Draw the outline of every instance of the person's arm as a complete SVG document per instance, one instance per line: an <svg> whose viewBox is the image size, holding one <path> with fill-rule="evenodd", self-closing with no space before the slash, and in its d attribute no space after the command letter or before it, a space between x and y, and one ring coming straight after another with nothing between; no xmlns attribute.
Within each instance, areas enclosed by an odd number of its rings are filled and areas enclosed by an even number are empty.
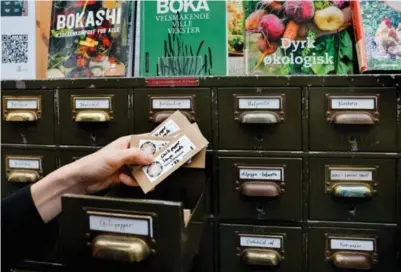
<svg viewBox="0 0 401 272"><path fill-rule="evenodd" d="M30 250L34 250L39 243L34 243L40 239L45 239L46 229L45 224L57 216L61 211L61 196L66 193L84 194L98 191L109 187L116 183L122 182L133 187L137 185L133 178L123 170L126 164L146 165L152 163L153 157L141 151L137 148L128 148L130 136L126 136L118 139L100 150L92 154L82 158L51 173L36 183L17 192L11 196L2 200L2 252L7 254L2 254L2 261L6 258L13 262L18 259L23 259Z"/></svg>

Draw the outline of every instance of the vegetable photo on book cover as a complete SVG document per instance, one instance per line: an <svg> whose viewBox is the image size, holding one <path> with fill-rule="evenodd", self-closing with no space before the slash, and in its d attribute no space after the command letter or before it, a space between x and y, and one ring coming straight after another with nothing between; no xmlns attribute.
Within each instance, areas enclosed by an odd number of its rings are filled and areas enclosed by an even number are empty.
<svg viewBox="0 0 401 272"><path fill-rule="evenodd" d="M251 75L278 74L278 75L297 74L347 74L353 72L353 46L351 37L347 30L352 24L351 10L348 1L335 0L331 1L293 0L280 1L264 0L244 0L246 18L245 25L246 35L247 73Z"/></svg>
<svg viewBox="0 0 401 272"><path fill-rule="evenodd" d="M53 4L52 16L50 34L47 78L77 78L126 76L131 74L133 42L131 42L132 37L131 33L132 25L134 21L132 17L134 5L134 1L95 1L91 0L71 1L63 1L55 0Z"/></svg>

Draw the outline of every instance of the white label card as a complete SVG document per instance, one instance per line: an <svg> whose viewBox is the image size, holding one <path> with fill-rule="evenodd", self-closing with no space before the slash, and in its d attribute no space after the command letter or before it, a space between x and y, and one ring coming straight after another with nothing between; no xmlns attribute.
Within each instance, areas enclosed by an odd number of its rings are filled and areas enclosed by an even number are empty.
<svg viewBox="0 0 401 272"><path fill-rule="evenodd" d="M374 251L374 243L373 241L365 240L359 240L331 239L330 242L330 246L332 250L345 250L364 251Z"/></svg>
<svg viewBox="0 0 401 272"><path fill-rule="evenodd" d="M169 143L169 141L155 140L140 140L139 143L139 148L143 151L147 153L152 155L156 154L159 150Z"/></svg>
<svg viewBox="0 0 401 272"><path fill-rule="evenodd" d="M38 159L39 160L17 159L9 159L8 162L9 168L26 169L31 169L40 170L41 161Z"/></svg>
<svg viewBox="0 0 401 272"><path fill-rule="evenodd" d="M158 99L154 98L156 99L152 99L152 108L155 109L191 109L191 99L187 99L181 98L183 99L178 98L172 99Z"/></svg>
<svg viewBox="0 0 401 272"><path fill-rule="evenodd" d="M281 99L279 98L239 98L239 109L272 109L277 110L281 109Z"/></svg>
<svg viewBox="0 0 401 272"><path fill-rule="evenodd" d="M330 170L330 180L345 181L343 180L354 181L372 181L373 179L373 175L372 171L360 170Z"/></svg>
<svg viewBox="0 0 401 272"><path fill-rule="evenodd" d="M162 137L164 137L176 132L180 130L180 128L173 120L169 120L161 127L151 134L151 136Z"/></svg>
<svg viewBox="0 0 401 272"><path fill-rule="evenodd" d="M7 100L7 109L38 109L38 100L34 99L27 99L21 100L23 99L9 99L11 100Z"/></svg>
<svg viewBox="0 0 401 272"><path fill-rule="evenodd" d="M250 169L242 168L244 169L239 169L239 178L245 180L275 180L279 181L284 180L284 169L282 168L268 168L254 169L248 168Z"/></svg>
<svg viewBox="0 0 401 272"><path fill-rule="evenodd" d="M110 109L110 100L108 99L76 99L75 102L75 108L78 109Z"/></svg>
<svg viewBox="0 0 401 272"><path fill-rule="evenodd" d="M372 98L334 98L332 99L331 100L331 107L333 110L340 109L346 109L365 110L375 110L376 106L376 99Z"/></svg>
<svg viewBox="0 0 401 272"><path fill-rule="evenodd" d="M89 215L89 229L91 230L109 232L129 234L138 235L148 236L152 237L153 233L152 232L152 228L151 221L144 219L122 218L93 215Z"/></svg>
<svg viewBox="0 0 401 272"><path fill-rule="evenodd" d="M155 158L152 164L148 166L143 167L142 170L150 182L154 182L161 176L172 168L178 163L184 160L187 155L191 152L197 148L188 137L185 135L181 137Z"/></svg>
<svg viewBox="0 0 401 272"><path fill-rule="evenodd" d="M257 247L270 248L281 249L282 247L282 239L278 238L273 238L265 237L267 238L262 237L242 236L240 238L240 246L249 247Z"/></svg>

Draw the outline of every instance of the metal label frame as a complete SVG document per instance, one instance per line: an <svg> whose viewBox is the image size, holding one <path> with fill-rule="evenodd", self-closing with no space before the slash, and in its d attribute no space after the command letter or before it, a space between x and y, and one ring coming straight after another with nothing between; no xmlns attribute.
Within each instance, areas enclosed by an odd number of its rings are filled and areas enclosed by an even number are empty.
<svg viewBox="0 0 401 272"><path fill-rule="evenodd" d="M154 95L150 94L148 95L149 105L149 120L154 121L155 119L155 115L159 112L174 111L178 110L182 112L186 112L189 116L191 120L190 121L194 122L196 119L196 108L195 104L196 100L196 94L192 94L188 95L189 94L182 95L178 94L164 95ZM154 99L179 100L190 100L190 104L191 104L189 109L173 109L175 108L167 109L154 109L153 106L153 100L156 100Z"/></svg>
<svg viewBox="0 0 401 272"><path fill-rule="evenodd" d="M13 155L5 155L5 162L6 176L7 180L9 176L13 171L19 171L17 170L26 171L32 171L37 172L40 178L43 178L43 156L33 156ZM10 159L22 160L26 160L39 161L39 169L23 168L13 168L9 167L9 160L12 160Z"/></svg>
<svg viewBox="0 0 401 272"><path fill-rule="evenodd" d="M283 191L284 193L286 184L285 179L285 174L287 165L283 164L276 164L278 165L272 164L261 165L249 164L245 164L242 163L238 164L234 164L235 173L236 179L234 182L236 191L239 190L241 183L246 182L254 181L267 182L273 182L277 184L278 184L281 189L282 193ZM240 176L240 170L242 169L259 170L269 169L274 170L281 170L281 178L280 180L268 179L254 179L256 180L248 179L242 179Z"/></svg>
<svg viewBox="0 0 401 272"><path fill-rule="evenodd" d="M280 118L280 119L282 123L285 119L285 94L233 94L234 120L238 121L241 114L241 113L249 111L266 111L275 112ZM240 99L279 99L280 101L280 109L240 109L239 104Z"/></svg>
<svg viewBox="0 0 401 272"><path fill-rule="evenodd" d="M42 111L42 95L28 96L23 95L19 96L3 96L2 100L3 112L3 119L5 120L7 116L10 112L21 111L32 111L36 113L38 119L40 119ZM10 100L22 100L20 101L29 100L35 100L37 104L37 108L35 109L9 109L7 106L7 102Z"/></svg>
<svg viewBox="0 0 401 272"><path fill-rule="evenodd" d="M72 114L72 118L74 121L78 112L87 111L101 111L106 112L110 115L110 120L114 119L113 118L114 110L113 112L114 100L114 95L112 94L109 94L105 95L97 95L93 96L81 95L71 95L71 104ZM76 100L108 100L109 102L109 109L88 108L84 109L77 109L76 106Z"/></svg>
<svg viewBox="0 0 401 272"><path fill-rule="evenodd" d="M244 232L239 231L235 231L237 243L236 241L237 247L237 251L239 255L243 249L248 248L257 248L270 249L275 250L280 253L280 254L284 259L286 240L286 234L284 233L261 234L248 234ZM245 246L241 246L241 237L250 237L258 239L280 239L281 241L281 246L278 250L278 248L271 247L265 247L255 246L249 247Z"/></svg>

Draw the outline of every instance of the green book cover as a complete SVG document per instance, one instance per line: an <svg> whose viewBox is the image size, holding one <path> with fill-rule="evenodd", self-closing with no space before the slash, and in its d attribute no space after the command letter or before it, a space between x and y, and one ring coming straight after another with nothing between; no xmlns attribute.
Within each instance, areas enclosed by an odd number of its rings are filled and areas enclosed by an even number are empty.
<svg viewBox="0 0 401 272"><path fill-rule="evenodd" d="M227 29L226 24L226 2L213 0L154 0L150 1L141 1L140 44L140 76L195 76L226 75L227 71L227 40L226 33Z"/></svg>

